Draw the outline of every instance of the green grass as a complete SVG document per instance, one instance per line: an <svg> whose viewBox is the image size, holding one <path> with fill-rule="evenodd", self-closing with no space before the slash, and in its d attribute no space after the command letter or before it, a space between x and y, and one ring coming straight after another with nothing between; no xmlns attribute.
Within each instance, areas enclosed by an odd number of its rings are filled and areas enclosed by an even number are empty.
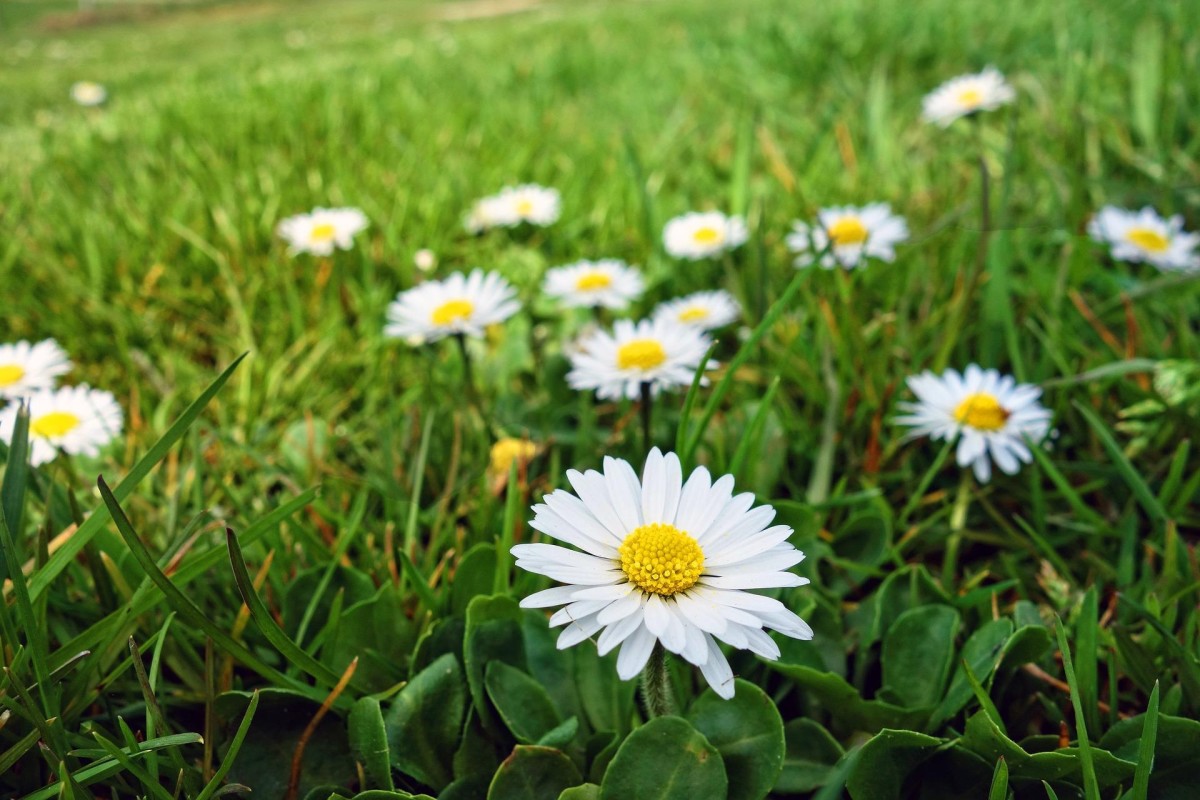
<svg viewBox="0 0 1200 800"><path fill-rule="evenodd" d="M30 473L4 454L4 562L36 564L1 603L0 797L213 796L222 780L254 786L256 797L284 797L297 741L340 679L348 681L307 739L297 797L391 788L452 798L507 797L532 776L557 789L590 780L607 788L710 746L720 754L732 799L751 796L886 797L1048 796L1184 797L1200 751L1197 405L1194 382L1164 408L1147 376L1152 363L1200 360L1199 282L1164 280L1152 267L1112 264L1082 231L1102 203L1180 213L1200 228L1200 48L1186 2L802 3L769 0L555 3L469 20L480 4L351 0L162 8L144 18L49 29L26 3L0 7L0 341L56 337L77 364L68 379L115 391L127 413L127 436L100 461L62 460ZM780 595L818 631L813 643L784 642L778 665L736 654L739 698L725 714L684 669L674 673L693 741L634 723L641 706L589 644L556 653L541 615L519 613L508 600L543 587L493 544L529 538L527 506L606 454L643 461L635 407L591 404L565 387L563 346L583 323L536 296L544 268L581 257L618 257L645 266L652 287L636 313L684 291L722 284L740 298L752 329L795 277L783 241L791 222L823 206L884 200L907 218L914 235L895 263L848 273L806 272L756 343L725 336L714 355L737 372L698 391L685 425L682 393L657 406L655 434L775 506L809 557L798 569L814 584ZM1044 385L1059 436L1020 475L971 486L929 441L905 443L891 420L909 374L979 361ZM411 255L422 247L438 253L440 273L477 265L500 270L518 286L527 309L474 350L490 426L545 444L526 477L496 493L486 472L491 433L462 399L460 362L450 343L417 350L381 336L385 305L418 278ZM278 219L320 205L359 205L372 225L321 284L319 260L289 257L273 232ZM919 122L921 96L947 78L992 63L1015 83L1017 106L945 131ZM680 265L663 255L658 235L669 216L707 206L748 214L750 245L718 264ZM564 217L546 231L467 237L461 222L473 199L524 180L560 188ZM980 281L974 282L980 236L977 163L981 145L993 178L993 231ZM73 107L67 89L83 78L105 83L111 99L101 111ZM717 796L714 772L675 761L695 797ZM209 400L189 407L240 354L249 354ZM1130 426L1119 411L1150 399L1151 414ZM52 555L48 543L76 521L80 531Z"/></svg>

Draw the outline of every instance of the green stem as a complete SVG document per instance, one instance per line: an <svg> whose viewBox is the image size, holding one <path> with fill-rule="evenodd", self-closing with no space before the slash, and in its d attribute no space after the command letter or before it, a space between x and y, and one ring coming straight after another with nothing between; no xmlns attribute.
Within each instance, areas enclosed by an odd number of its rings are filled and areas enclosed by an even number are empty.
<svg viewBox="0 0 1200 800"><path fill-rule="evenodd" d="M955 502L950 519L951 532L947 543L942 570L942 580L943 588L950 591L954 582L962 536L966 526L967 513L970 504L972 481L972 474L968 469L964 469L957 492Z"/></svg>
<svg viewBox="0 0 1200 800"><path fill-rule="evenodd" d="M986 259L991 231L990 182L990 174L987 163L985 146L983 140L983 127L976 116L972 121L975 127L979 152L978 159L980 182L981 201L980 205L981 221L981 228L976 260L976 267L975 278L978 279L986 267Z"/></svg>
<svg viewBox="0 0 1200 800"><path fill-rule="evenodd" d="M641 688L643 701L650 719L675 714L675 705L671 690L669 673L666 661L666 653L660 642L656 642L648 661L643 671Z"/></svg>
<svg viewBox="0 0 1200 800"><path fill-rule="evenodd" d="M500 432L495 425L484 412L479 392L475 380L472 360L469 353L465 334L457 333L452 336L456 341L463 365L463 379L467 400L484 427L494 439L500 438Z"/></svg>
<svg viewBox="0 0 1200 800"><path fill-rule="evenodd" d="M640 386L640 404L643 441L643 451L648 454L652 446L652 402L653 398L652 391L652 383L648 381L643 381Z"/></svg>

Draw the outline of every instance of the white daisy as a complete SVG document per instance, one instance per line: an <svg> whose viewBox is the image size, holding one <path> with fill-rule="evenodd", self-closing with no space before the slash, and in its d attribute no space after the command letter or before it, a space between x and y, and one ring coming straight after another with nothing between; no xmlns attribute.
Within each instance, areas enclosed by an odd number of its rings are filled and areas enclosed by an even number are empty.
<svg viewBox="0 0 1200 800"><path fill-rule="evenodd" d="M497 195L477 199L465 221L465 227L471 234L478 234L486 230L496 227L513 227L520 223L512 205L504 201Z"/></svg>
<svg viewBox="0 0 1200 800"><path fill-rule="evenodd" d="M103 104L107 98L107 92L104 86L98 83L90 81L81 81L73 84L70 89L70 95L73 101L79 105L86 107L94 107Z"/></svg>
<svg viewBox="0 0 1200 800"><path fill-rule="evenodd" d="M31 463L35 466L54 460L59 450L71 455L98 456L101 447L109 443L121 433L123 420L122 409L111 393L83 385L37 392L28 398L30 425L29 430ZM10 444L20 404L12 404L0 412L0 437Z"/></svg>
<svg viewBox="0 0 1200 800"><path fill-rule="evenodd" d="M0 345L0 400L21 397L37 392L54 388L57 378L69 371L72 365L65 351L54 340L50 339L35 343L24 341Z"/></svg>
<svg viewBox="0 0 1200 800"><path fill-rule="evenodd" d="M895 246L907 240L909 233L904 218L892 213L887 203L876 203L860 207L849 206L826 208L819 211L816 224L811 225L800 221L794 222L792 232L786 239L788 249L797 254L794 264L798 267L810 266L820 254L819 265L829 270L839 265L849 270L859 266L869 257L892 263L895 259Z"/></svg>
<svg viewBox="0 0 1200 800"><path fill-rule="evenodd" d="M737 301L729 292L722 290L696 292L687 296L667 301L659 305L654 312L655 319L664 319L689 327L705 330L717 329L737 320L741 314L740 306Z"/></svg>
<svg viewBox="0 0 1200 800"><path fill-rule="evenodd" d="M1029 463L1032 459L1029 446L1038 444L1048 435L1052 413L1040 404L1041 388L1030 384L1017 384L1011 376L1003 376L995 369L984 370L972 363L962 375L950 368L939 377L928 371L908 378L906 382L917 398L917 403L900 403L900 408L908 413L897 418L896 422L913 428L908 437L930 436L934 441L958 437L957 460L961 467L971 466L980 483L990 480L992 460L1006 474L1016 474L1022 462Z"/></svg>
<svg viewBox="0 0 1200 800"><path fill-rule="evenodd" d="M629 320L617 320L612 331L595 330L579 341L575 351L568 354L572 367L566 378L572 388L582 390L594 389L600 399L639 398L642 383L649 383L654 394L668 388L690 385L710 346L710 339L700 330L663 319L648 319L635 323ZM704 369L713 369L717 364L710 360Z"/></svg>
<svg viewBox="0 0 1200 800"><path fill-rule="evenodd" d="M320 256L330 256L336 249L347 250L351 248L353 237L367 227L368 221L364 213L356 208L325 208L317 207L311 213L296 215L282 220L277 227L277 234L289 243L289 252L293 255L305 252Z"/></svg>
<svg viewBox="0 0 1200 800"><path fill-rule="evenodd" d="M387 310L386 336L405 339L416 344L435 341L453 334L481 336L485 327L505 320L519 309L514 289L500 274L476 269L467 275L457 271L443 280L431 280L398 294Z"/></svg>
<svg viewBox="0 0 1200 800"><path fill-rule="evenodd" d="M983 111L994 110L1015 100L1015 91L995 67L989 66L979 73L963 75L949 80L924 97L922 115L925 120L946 128L957 119Z"/></svg>
<svg viewBox="0 0 1200 800"><path fill-rule="evenodd" d="M1135 263L1147 262L1165 271L1190 271L1200 269L1200 254L1196 251L1200 244L1200 234L1183 232L1183 217L1178 215L1163 219L1153 208L1147 206L1139 211L1130 211L1111 206L1104 206L1088 224L1088 233L1094 240L1109 245L1114 259Z"/></svg>
<svg viewBox="0 0 1200 800"><path fill-rule="evenodd" d="M547 270L542 290L548 295L558 299L565 307L602 307L617 310L624 309L641 295L644 289L643 279L639 272L622 261L613 259L606 259L597 261L583 261Z"/></svg>
<svg viewBox="0 0 1200 800"><path fill-rule="evenodd" d="M669 220L664 228L663 237L665 251L673 257L691 260L699 260L712 257L735 249L746 242L748 233L745 221L740 216L728 216L718 211L704 212L690 212Z"/></svg>
<svg viewBox="0 0 1200 800"><path fill-rule="evenodd" d="M522 223L541 227L554 223L560 217L561 199L558 190L534 184L524 184L503 188L498 194L482 198L476 202L466 220L466 228L474 234L493 227L514 227Z"/></svg>
<svg viewBox="0 0 1200 800"><path fill-rule="evenodd" d="M656 642L697 666L716 693L727 699L735 695L732 671L716 640L775 661L781 652L764 627L798 639L812 639L813 629L781 602L746 590L802 586L810 581L788 571L805 557L787 541L793 530L785 525L770 525L776 514L771 506L754 507L753 493L733 495L734 477L726 475L713 482L707 469L699 466L684 483L678 457L651 450L640 481L628 461L605 457L604 472L568 470L567 477L577 495L560 489L544 497L544 504L534 506L531 527L579 550L544 543L514 545L517 566L566 584L535 593L520 601L524 608L563 606L550 619L551 626L567 625L556 643L560 650L596 635L601 656L621 645L616 667L620 678L628 681L643 669Z"/></svg>

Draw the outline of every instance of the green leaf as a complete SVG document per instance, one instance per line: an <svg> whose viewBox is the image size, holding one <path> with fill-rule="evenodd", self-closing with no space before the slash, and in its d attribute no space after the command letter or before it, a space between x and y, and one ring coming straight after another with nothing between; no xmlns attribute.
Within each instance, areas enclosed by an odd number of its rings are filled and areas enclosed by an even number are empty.
<svg viewBox="0 0 1200 800"><path fill-rule="evenodd" d="M1133 783L1135 794L1139 783L1137 775L1151 766L1145 798L1192 798L1195 794L1197 767L1197 755L1200 751L1200 720L1157 713L1156 726L1152 720L1153 694L1147 713L1116 723L1101 740L1100 746L1112 751L1118 757L1139 760ZM1153 753L1152 762L1144 757L1148 751Z"/></svg>
<svg viewBox="0 0 1200 800"><path fill-rule="evenodd" d="M880 700L864 700L856 689L837 674L804 666L769 661L767 667L790 678L801 687L808 690L832 716L839 726L849 729L876 732L884 728L919 728L929 716L927 710L906 708Z"/></svg>
<svg viewBox="0 0 1200 800"><path fill-rule="evenodd" d="M575 676L580 702L587 720L594 730L623 733L629 730L631 717L634 711L634 697L638 681L621 681L616 672L616 651L601 658L592 645L585 643L575 649Z"/></svg>
<svg viewBox="0 0 1200 800"><path fill-rule="evenodd" d="M1156 682L1150 697L1144 722L1138 754L1137 766L1132 790L1133 800L1146 800L1149 796L1149 784L1154 765L1155 747L1159 722L1159 698L1160 684Z"/></svg>
<svg viewBox="0 0 1200 800"><path fill-rule="evenodd" d="M734 698L725 701L709 689L694 703L687 716L692 725L720 752L730 785L729 800L760 800L769 793L782 769L785 751L785 737L783 723L775 703L756 685L741 679L736 679Z"/></svg>
<svg viewBox="0 0 1200 800"><path fill-rule="evenodd" d="M1077 401L1073 404L1084 417L1098 438L1123 479L1153 522L1160 525L1169 517L1137 469L1125 454L1122 448L1103 421L1087 406Z"/></svg>
<svg viewBox="0 0 1200 800"><path fill-rule="evenodd" d="M670 716L654 718L630 734L625 740L605 773L601 786L600 800L697 800L701 798L723 798L727 796L728 782L725 769L719 753L700 732L682 718Z"/></svg>
<svg viewBox="0 0 1200 800"><path fill-rule="evenodd" d="M565 789L582 783L582 777L573 763L561 751L551 748L536 746L518 745L497 771L488 790L487 800L556 800Z"/></svg>
<svg viewBox="0 0 1200 800"><path fill-rule="evenodd" d="M501 728L489 704L484 683L486 666L491 662L500 661L522 669L526 668L521 627L522 614L517 601L504 595L474 597L468 606L464 650L465 671L474 707L485 729L495 732Z"/></svg>
<svg viewBox="0 0 1200 800"><path fill-rule="evenodd" d="M561 719L545 689L534 679L521 670L500 661L492 661L485 666L485 685L487 693L504 723L516 739L523 744L533 744L560 724Z"/></svg>
<svg viewBox="0 0 1200 800"><path fill-rule="evenodd" d="M437 791L446 786L452 778L452 757L458 744L466 709L466 699L461 668L453 654L445 654L411 679L392 701L384 720L392 766Z"/></svg>
<svg viewBox="0 0 1200 800"><path fill-rule="evenodd" d="M3 480L0 484L0 520L5 522L14 540L22 536L22 521L26 491L30 475L28 435L30 420L27 404L22 403L18 409L11 435L6 432L1 432L7 437L9 446ZM10 576L20 574L23 565L15 561L16 554L7 552L7 547L0 547L0 584Z"/></svg>
<svg viewBox="0 0 1200 800"><path fill-rule="evenodd" d="M252 696L246 710L218 768L212 778L197 797L196 800L208 800L216 795L224 784L226 776L236 761L247 736L259 704L260 696L256 690Z"/></svg>
<svg viewBox="0 0 1200 800"><path fill-rule="evenodd" d="M837 764L844 754L844 750L838 742L825 728L815 721L807 718L798 718L789 721L785 726L786 750L782 770L775 784L775 792L787 794L799 794L812 791L827 784L833 775Z"/></svg>
<svg viewBox="0 0 1200 800"><path fill-rule="evenodd" d="M882 696L907 708L923 708L933 706L941 699L954 659L955 650L954 641L960 622L958 612L949 606L930 605L912 609L900 615L888 630L883 642L881 658L883 683Z"/></svg>
<svg viewBox="0 0 1200 800"><path fill-rule="evenodd" d="M988 800L1007 800L1009 794L1008 789L1009 781L1009 777L1007 765L1003 757L997 760L992 783L989 790Z"/></svg>
<svg viewBox="0 0 1200 800"><path fill-rule="evenodd" d="M565 749L575 738L580 730L579 717L571 716L563 722L543 735L535 744L542 746L560 749Z"/></svg>
<svg viewBox="0 0 1200 800"><path fill-rule="evenodd" d="M495 546L490 543L480 543L469 549L462 558L454 574L454 578L450 586L450 608L452 615L464 615L473 597L492 594L495 578L497 559Z"/></svg>
<svg viewBox="0 0 1200 800"><path fill-rule="evenodd" d="M945 741L941 739L912 731L888 729L880 732L860 748L845 787L854 800L899 800L907 776L923 762L933 756Z"/></svg>
<svg viewBox="0 0 1200 800"><path fill-rule="evenodd" d="M593 783L586 783L579 786L572 787L564 790L559 796L558 800L600 800L600 786Z"/></svg>
<svg viewBox="0 0 1200 800"><path fill-rule="evenodd" d="M976 678L986 684L990 675L1000 662L1006 644L1013 631L1013 623L1008 617L989 621L974 632L967 640L962 649L960 662L964 660ZM964 668L960 663L951 681L949 688L930 721L931 730L936 728L959 712L970 701L972 690Z"/></svg>
<svg viewBox="0 0 1200 800"><path fill-rule="evenodd" d="M372 697L362 697L351 708L347 721L350 747L357 761L362 764L365 774L372 783L383 789L389 790L393 789L389 748L386 729L380 704L378 700Z"/></svg>
<svg viewBox="0 0 1200 800"><path fill-rule="evenodd" d="M1081 692L1073 664L1072 655L1067 641L1065 628L1060 619L1056 625L1056 632L1070 693L1076 723L1080 756L1082 764L1085 794L1087 800L1100 800L1099 788L1085 721L1086 717L1082 708Z"/></svg>

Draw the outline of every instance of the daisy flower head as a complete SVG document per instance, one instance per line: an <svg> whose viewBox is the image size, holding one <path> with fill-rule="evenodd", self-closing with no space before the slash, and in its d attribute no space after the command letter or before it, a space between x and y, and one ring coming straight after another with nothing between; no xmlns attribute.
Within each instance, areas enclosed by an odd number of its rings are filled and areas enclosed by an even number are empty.
<svg viewBox="0 0 1200 800"><path fill-rule="evenodd" d="M502 208L508 209L508 216L516 221L511 224L525 223L540 227L549 225L557 221L561 212L561 197L558 190L534 184L524 184L503 188L496 197Z"/></svg>
<svg viewBox="0 0 1200 800"><path fill-rule="evenodd" d="M497 194L479 199L475 202L464 223L468 232L472 234L478 234L495 227L514 227L519 224L520 220L515 213L514 207L505 201Z"/></svg>
<svg viewBox="0 0 1200 800"><path fill-rule="evenodd" d="M28 402L30 421L29 431L31 462L33 466L38 466L54 459L60 450L70 455L97 456L101 448L121 434L123 420L122 409L111 393L81 385L40 391L30 396ZM10 444L20 404L12 404L0 413L0 437Z"/></svg>
<svg viewBox="0 0 1200 800"><path fill-rule="evenodd" d="M984 483L990 479L992 462L1005 474L1016 474L1022 462L1029 463L1032 457L1029 447L1039 445L1049 433L1052 413L1040 404L1041 388L1030 384L1019 384L1010 376L1003 376L995 369L984 370L972 363L962 374L950 368L940 376L927 372L907 378L907 384L917 398L917 403L900 403L901 409L907 413L895 419L897 423L911 427L910 438L928 436L935 441L958 438L957 461L960 467L971 466L977 479Z"/></svg>
<svg viewBox="0 0 1200 800"><path fill-rule="evenodd" d="M329 256L337 249L348 250L352 247L353 237L368 226L367 219L364 213L356 208L318 208L309 213L296 215L282 220L277 227L277 234L288 242L290 254L308 253L319 256Z"/></svg>
<svg viewBox="0 0 1200 800"><path fill-rule="evenodd" d="M644 283L640 273L622 261L613 258L596 261L581 260L575 263L550 269L546 274L542 289L546 294L557 299L566 307L601 307L617 310L624 309L641 295L644 289Z"/></svg>
<svg viewBox="0 0 1200 800"><path fill-rule="evenodd" d="M712 342L702 331L664 319L648 319L643 321L617 320L611 333L605 330L595 330L582 338L568 355L572 367L566 377L569 385L576 390L595 390L598 398L606 400L639 398L642 384L649 384L654 395L665 389L690 385ZM710 360L703 368L712 370L717 364Z"/></svg>
<svg viewBox="0 0 1200 800"><path fill-rule="evenodd" d="M69 371L72 365L65 351L52 339L34 343L22 340L15 343L0 344L0 401L25 396L41 391L53 389L58 378Z"/></svg>
<svg viewBox="0 0 1200 800"><path fill-rule="evenodd" d="M875 203L860 207L849 206L820 209L815 225L796 221L785 242L790 250L797 255L794 264L798 267L809 266L815 261L828 270L840 266L846 269L854 269L870 258L892 263L895 259L895 246L907 240L909 233L904 217L893 214L887 203Z"/></svg>
<svg viewBox="0 0 1200 800"><path fill-rule="evenodd" d="M1139 211L1132 211L1105 205L1088 224L1088 233L1093 239L1109 246L1114 259L1134 263L1147 262L1164 271L1190 271L1200 269L1200 234L1185 232L1183 228L1183 217L1178 215L1163 219L1153 208L1147 206Z"/></svg>
<svg viewBox="0 0 1200 800"><path fill-rule="evenodd" d="M787 542L793 530L785 525L770 525L776 514L771 506L752 507L755 499L751 493L733 495L734 479L729 474L713 481L706 467L697 467L684 482L679 458L654 448L648 456L640 479L628 462L606 456L602 472L568 470L567 477L575 492L558 489L533 508L531 527L576 549L546 543L520 544L511 548L518 567L565 584L529 595L520 602L525 609L564 606L550 617L550 626L566 625L556 644L562 650L598 634L597 647L601 656L620 646L616 671L626 681L640 673L656 643L697 667L718 696L728 699L734 695L733 672L716 641L775 660L781 652L765 628L805 641L813 637L813 629L781 602L748 590L801 586L810 582L788 570L806 557Z"/></svg>
<svg viewBox="0 0 1200 800"><path fill-rule="evenodd" d="M104 86L98 83L90 81L80 81L73 84L70 89L71 99L77 104L84 107L95 107L103 104L107 98L107 92Z"/></svg>
<svg viewBox="0 0 1200 800"><path fill-rule="evenodd" d="M995 67L989 66L979 73L963 75L949 80L924 97L922 116L924 120L945 128L958 119L984 111L990 111L1013 102L1016 96L1013 88Z"/></svg>
<svg viewBox="0 0 1200 800"><path fill-rule="evenodd" d="M402 338L417 344L436 341L450 335L481 336L487 326L503 322L519 309L515 289L498 273L476 269L467 275L457 271L443 280L431 280L398 294L387 310L387 322L384 332L387 337Z"/></svg>
<svg viewBox="0 0 1200 800"><path fill-rule="evenodd" d="M728 216L718 211L705 212L690 212L669 220L663 230L663 241L666 252L673 257L689 260L701 260L734 250L748 240L748 232L744 219L738 216Z"/></svg>
<svg viewBox="0 0 1200 800"><path fill-rule="evenodd" d="M735 321L741 316L741 309L736 299L728 292L723 290L697 292L684 297L666 301L658 306L654 313L654 318L666 320L688 327L704 330L718 329Z"/></svg>

